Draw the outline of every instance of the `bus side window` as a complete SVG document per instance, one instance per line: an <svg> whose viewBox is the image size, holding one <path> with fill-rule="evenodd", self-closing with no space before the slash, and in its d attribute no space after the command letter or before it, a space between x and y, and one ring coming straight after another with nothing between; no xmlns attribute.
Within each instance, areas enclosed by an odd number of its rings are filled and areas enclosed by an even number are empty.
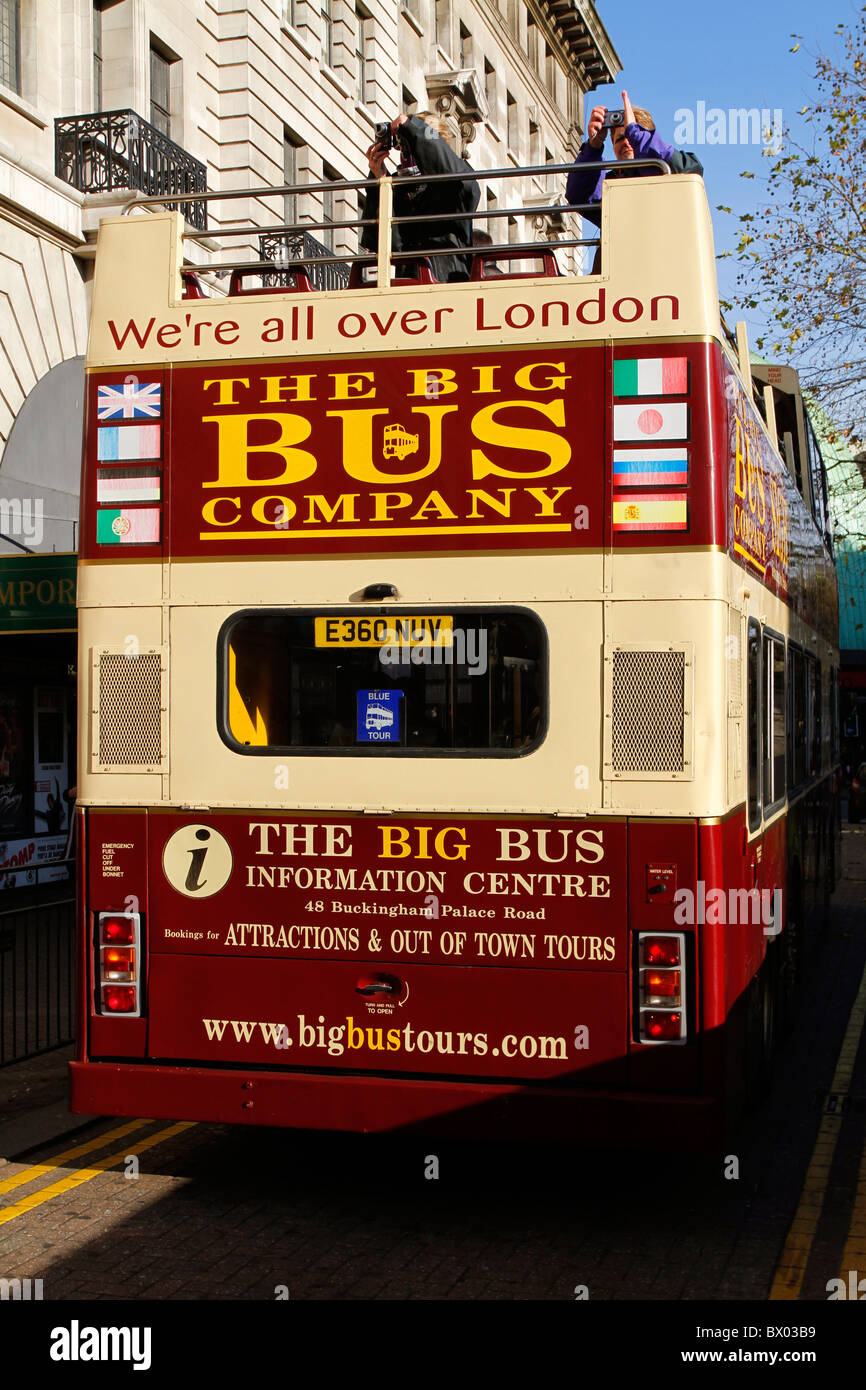
<svg viewBox="0 0 866 1390"><path fill-rule="evenodd" d="M833 729L832 711L833 695L832 689L833 681L833 669L822 668L821 691L822 696L821 705L821 765L822 771L828 771L832 764L832 751Z"/></svg>
<svg viewBox="0 0 866 1390"><path fill-rule="evenodd" d="M826 470L821 449L810 420L804 409L805 436L809 458L812 493L814 501L814 518L826 544L831 548L832 536L827 497Z"/></svg>
<svg viewBox="0 0 866 1390"><path fill-rule="evenodd" d="M805 658L799 649L789 646L789 686L791 755L789 759L789 790L797 789L804 783L806 775L806 678Z"/></svg>
<svg viewBox="0 0 866 1390"><path fill-rule="evenodd" d="M811 761L812 765L812 774L817 776L821 770L822 738L823 688L824 683L822 666L820 662L813 659L811 664L813 672L813 695L812 712L813 716L811 733L812 749Z"/></svg>
<svg viewBox="0 0 866 1390"><path fill-rule="evenodd" d="M784 643L780 638L765 633L763 638L762 715L763 802L765 810L781 801L785 796L786 727L785 652Z"/></svg>
<svg viewBox="0 0 866 1390"><path fill-rule="evenodd" d="M762 697L760 634L758 624L751 619L748 626L747 677L747 727L748 749L748 807L749 829L757 829L761 819L761 711Z"/></svg>
<svg viewBox="0 0 866 1390"><path fill-rule="evenodd" d="M772 674L769 678L772 683L772 750L773 772L773 801L778 802L784 799L786 791L786 668L784 641L777 637L772 640Z"/></svg>
<svg viewBox="0 0 866 1390"><path fill-rule="evenodd" d="M816 660L811 654L805 654L805 664L803 737L804 753L804 771L806 779L815 776L818 770L820 717L820 694L819 690L820 670Z"/></svg>

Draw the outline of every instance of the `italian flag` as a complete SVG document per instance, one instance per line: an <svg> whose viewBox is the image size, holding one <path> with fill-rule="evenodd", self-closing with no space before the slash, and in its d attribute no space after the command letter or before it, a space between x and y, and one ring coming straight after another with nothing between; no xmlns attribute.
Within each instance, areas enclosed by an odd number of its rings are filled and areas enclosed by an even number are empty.
<svg viewBox="0 0 866 1390"><path fill-rule="evenodd" d="M674 395L684 395L688 393L689 385L688 358L684 357L665 357L659 358L621 359L614 361L614 397Z"/></svg>
<svg viewBox="0 0 866 1390"><path fill-rule="evenodd" d="M160 542L160 521L161 513L159 508L105 509L100 507L97 511L97 525L96 540L99 545L116 544L151 544Z"/></svg>

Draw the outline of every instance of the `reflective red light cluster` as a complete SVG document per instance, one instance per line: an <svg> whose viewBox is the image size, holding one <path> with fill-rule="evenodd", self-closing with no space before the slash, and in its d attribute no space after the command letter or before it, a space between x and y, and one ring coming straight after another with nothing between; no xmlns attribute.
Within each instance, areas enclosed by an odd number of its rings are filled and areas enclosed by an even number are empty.
<svg viewBox="0 0 866 1390"><path fill-rule="evenodd" d="M135 981L135 952L134 948L109 947L102 950L102 971L103 979L115 981Z"/></svg>
<svg viewBox="0 0 866 1390"><path fill-rule="evenodd" d="M139 913L100 912L96 914L96 960L98 1012L105 1014L140 1016L141 984L139 972L141 920Z"/></svg>
<svg viewBox="0 0 866 1390"><path fill-rule="evenodd" d="M102 991L102 1013L137 1013L137 990L135 986L103 986Z"/></svg>
<svg viewBox="0 0 866 1390"><path fill-rule="evenodd" d="M103 944L134 944L135 938L135 920L128 915L118 916L100 914L100 936Z"/></svg>
<svg viewBox="0 0 866 1390"><path fill-rule="evenodd" d="M680 936L669 936L641 935L641 963L646 966L677 966L680 962Z"/></svg>
<svg viewBox="0 0 866 1390"><path fill-rule="evenodd" d="M646 996L651 998L662 997L678 998L680 993L680 973L677 969L664 972L647 972L644 978L644 991Z"/></svg>
<svg viewBox="0 0 866 1390"><path fill-rule="evenodd" d="M680 1013L647 1013L642 1018L642 1032L653 1041L678 1041L681 1036L681 1027L682 1021Z"/></svg>
<svg viewBox="0 0 866 1390"><path fill-rule="evenodd" d="M635 956L635 981L638 1011L638 1027L637 1040L646 1043L683 1043L686 1039L685 1000L684 996L685 936L681 933L638 933Z"/></svg>

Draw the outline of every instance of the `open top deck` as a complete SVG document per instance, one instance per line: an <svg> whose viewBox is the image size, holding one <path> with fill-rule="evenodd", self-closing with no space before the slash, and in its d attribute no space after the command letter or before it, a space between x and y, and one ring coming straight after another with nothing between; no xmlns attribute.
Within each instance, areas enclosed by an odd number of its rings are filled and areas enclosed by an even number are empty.
<svg viewBox="0 0 866 1390"><path fill-rule="evenodd" d="M238 273L229 284L237 293L189 298L191 265L185 263L185 234L182 213L133 209L133 215L103 220L100 230L87 361L88 368L110 369L145 364L219 361L229 358L284 358L391 351L410 351L608 340L634 340L662 336L721 337L711 221L702 179L692 175L674 177L661 173L605 182L600 233L601 270L593 275L558 274L556 242L478 251L473 271L479 278L452 284L406 282L398 261L394 261L397 283L363 287L320 291L303 289L303 274L292 287L269 289ZM515 251L525 260L546 259L545 274L512 273ZM501 273L484 275L484 261L497 260ZM390 263L387 250L377 259L380 271ZM383 217L380 243L389 230Z"/></svg>

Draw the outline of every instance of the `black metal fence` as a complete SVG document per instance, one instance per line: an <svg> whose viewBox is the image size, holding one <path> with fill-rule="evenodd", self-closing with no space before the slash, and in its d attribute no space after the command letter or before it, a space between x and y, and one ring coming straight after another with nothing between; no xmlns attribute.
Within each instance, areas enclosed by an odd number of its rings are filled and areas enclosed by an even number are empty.
<svg viewBox="0 0 866 1390"><path fill-rule="evenodd" d="M290 263L303 263L308 269L310 280L315 290L320 291L346 288L349 278L349 266L345 264L316 264L317 258L333 256L333 251L308 233L283 233L264 234L259 237L260 257L262 261L274 262L276 267ZM281 287L287 284L288 271L278 269L262 273L261 279L263 287Z"/></svg>
<svg viewBox="0 0 866 1390"><path fill-rule="evenodd" d="M57 177L85 193L130 190L165 199L166 206L173 207L171 195L188 195L206 191L206 167L132 110L118 110L55 119L55 172ZM198 231L207 230L207 211L205 202L188 201L184 206L186 220Z"/></svg>
<svg viewBox="0 0 866 1390"><path fill-rule="evenodd" d="M68 1044L73 1037L73 1004L75 900L71 884L45 886L34 890L34 900L20 906L0 907L0 1068ZM74 874L74 861L62 861L68 864L70 875Z"/></svg>

